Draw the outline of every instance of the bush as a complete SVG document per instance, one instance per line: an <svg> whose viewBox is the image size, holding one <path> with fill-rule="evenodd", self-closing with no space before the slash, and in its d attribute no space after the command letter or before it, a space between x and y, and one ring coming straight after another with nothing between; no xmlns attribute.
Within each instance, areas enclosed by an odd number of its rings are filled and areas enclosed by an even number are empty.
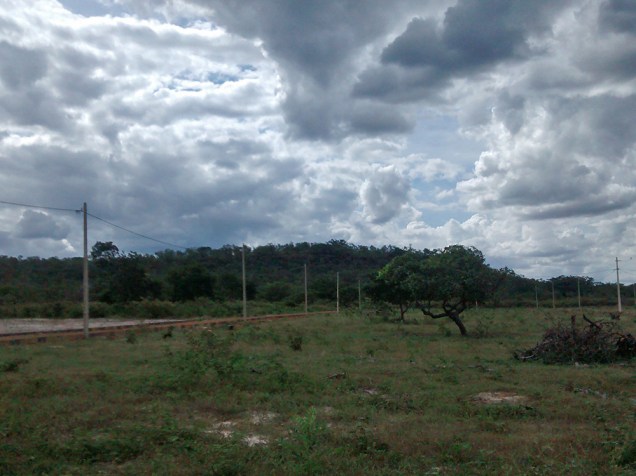
<svg viewBox="0 0 636 476"><path fill-rule="evenodd" d="M636 440L633 440L627 444L623 449L618 460L618 464L621 466L630 467L636 468Z"/></svg>
<svg viewBox="0 0 636 476"><path fill-rule="evenodd" d="M297 335L293 335L289 336L289 345L292 350L297 351L302 351L303 337L302 335L295 334Z"/></svg>
<svg viewBox="0 0 636 476"><path fill-rule="evenodd" d="M263 286L259 289L258 296L262 299L269 302L281 302L289 298L292 292L291 286L287 283L283 282L273 282Z"/></svg>
<svg viewBox="0 0 636 476"><path fill-rule="evenodd" d="M90 318L102 318L106 317L111 314L109 305L104 303L97 302L90 303Z"/></svg>
<svg viewBox="0 0 636 476"><path fill-rule="evenodd" d="M174 354L170 353L169 367L162 385L176 389L184 388L188 389L200 383L205 374L210 370L214 368L221 378L230 372L232 364L228 361L232 360L231 348L232 342L228 339L222 339L216 334L208 330L196 332L194 331L187 334L187 348Z"/></svg>

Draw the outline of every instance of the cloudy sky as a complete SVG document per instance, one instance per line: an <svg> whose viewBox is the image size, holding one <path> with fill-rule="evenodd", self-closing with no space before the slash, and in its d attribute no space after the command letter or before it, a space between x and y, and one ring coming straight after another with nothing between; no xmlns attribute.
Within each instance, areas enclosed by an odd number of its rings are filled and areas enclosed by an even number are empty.
<svg viewBox="0 0 636 476"><path fill-rule="evenodd" d="M357 244L436 248L458 243L479 247L494 266L507 266L526 276L545 278L566 274L588 275L600 280L613 280L614 257L621 258L626 280L636 280L636 2L630 0L63 0L0 0L0 200L75 210L87 201L89 212L105 220L164 241L186 247L344 240ZM80 256L83 226L80 213L0 205L0 255ZM89 241L114 241L121 249L149 252L167 248L90 218Z"/></svg>

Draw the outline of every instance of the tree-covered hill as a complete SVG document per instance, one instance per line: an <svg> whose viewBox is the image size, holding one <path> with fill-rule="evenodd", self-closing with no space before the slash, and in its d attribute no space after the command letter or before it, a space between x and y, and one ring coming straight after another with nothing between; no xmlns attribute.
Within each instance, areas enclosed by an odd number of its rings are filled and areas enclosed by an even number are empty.
<svg viewBox="0 0 636 476"><path fill-rule="evenodd" d="M91 301L125 302L143 299L156 299L168 301L185 301L201 297L221 301L242 298L242 250L240 246L227 245L217 249L204 247L182 251L166 250L149 255L122 251L115 244L98 242L93 246L90 261ZM298 302L304 300L304 270L307 265L309 299L336 300L336 273L339 273L341 303L346 304L357 300L359 283L364 291L378 271L408 250L392 246L375 247L354 245L341 240L333 240L326 243L307 243L271 244L244 249L249 299ZM54 302L81 302L82 258L49 258L0 256L0 305ZM503 306L534 306L538 300L542 305L577 306L579 289L584 305L613 305L616 299L616 284L597 283L590 277L560 276L548 281L525 278L508 269L505 281L500 285L492 304ZM622 287L624 303L633 301L633 290L631 285Z"/></svg>

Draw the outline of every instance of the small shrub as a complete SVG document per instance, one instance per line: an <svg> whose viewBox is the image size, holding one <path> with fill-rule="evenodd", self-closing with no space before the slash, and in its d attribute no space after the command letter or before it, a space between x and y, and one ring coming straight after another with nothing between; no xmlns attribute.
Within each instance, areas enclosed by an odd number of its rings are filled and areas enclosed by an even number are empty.
<svg viewBox="0 0 636 476"><path fill-rule="evenodd" d="M0 362L0 372L17 372L22 364L28 363L28 359L15 358L17 359L12 359L4 362Z"/></svg>
<svg viewBox="0 0 636 476"><path fill-rule="evenodd" d="M631 440L623 449L617 462L619 466L629 467L636 469L636 440Z"/></svg>
<svg viewBox="0 0 636 476"><path fill-rule="evenodd" d="M214 369L221 379L232 372L233 361L237 357L231 353L232 340L219 338L215 333L207 330L196 332L191 332L186 335L187 343L187 348L176 353L168 352L169 366L165 374L160 377L160 385L176 389L188 389L200 383L202 378L209 370Z"/></svg>
<svg viewBox="0 0 636 476"><path fill-rule="evenodd" d="M135 332L131 330L129 330L126 332L126 336L125 338L127 343L132 344L136 344L138 340L137 336Z"/></svg>
<svg viewBox="0 0 636 476"><path fill-rule="evenodd" d="M324 444L329 436L326 424L318 419L316 409L311 407L304 416L293 418L293 425L290 429L288 439L280 439L280 445L283 456L283 466L279 468L282 474L321 474L325 472L328 463L330 448Z"/></svg>
<svg viewBox="0 0 636 476"><path fill-rule="evenodd" d="M296 351L300 351L302 350L303 340L303 336L301 335L296 334L289 337L289 345L292 350Z"/></svg>
<svg viewBox="0 0 636 476"><path fill-rule="evenodd" d="M38 317L39 313L37 308L34 306L29 305L25 305L21 308L20 317L27 318L33 318Z"/></svg>
<svg viewBox="0 0 636 476"><path fill-rule="evenodd" d="M99 302L90 303L90 314L91 318L103 318L107 316L113 314L110 312L110 307L108 304Z"/></svg>
<svg viewBox="0 0 636 476"><path fill-rule="evenodd" d="M452 331L448 328L444 322L442 322L438 324L438 330L442 336L443 335L445 337L451 337L452 335Z"/></svg>
<svg viewBox="0 0 636 476"><path fill-rule="evenodd" d="M473 337L482 338L492 337L492 332L493 316L484 316L477 319L477 322L471 334Z"/></svg>

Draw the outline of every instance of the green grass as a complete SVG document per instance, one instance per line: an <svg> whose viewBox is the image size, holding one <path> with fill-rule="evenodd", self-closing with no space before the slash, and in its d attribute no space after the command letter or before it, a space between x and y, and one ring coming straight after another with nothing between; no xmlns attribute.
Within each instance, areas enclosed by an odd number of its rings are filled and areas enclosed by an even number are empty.
<svg viewBox="0 0 636 476"><path fill-rule="evenodd" d="M613 475L636 474L636 361L607 365L563 366L516 362L512 351L532 347L541 337L544 329L557 319L567 319L574 311L496 310L482 309L467 312L465 322L472 335L462 339L453 324L410 316L404 325L350 313L206 331L175 330L172 338L164 339L161 332L77 342L0 347L0 475L50 474L300 474L522 474ZM508 392L527 397L522 403L487 405L475 401L474 396L482 392ZM624 329L636 334L636 313L626 312L622 319ZM599 319L607 314L600 311L587 311L586 316Z"/></svg>

